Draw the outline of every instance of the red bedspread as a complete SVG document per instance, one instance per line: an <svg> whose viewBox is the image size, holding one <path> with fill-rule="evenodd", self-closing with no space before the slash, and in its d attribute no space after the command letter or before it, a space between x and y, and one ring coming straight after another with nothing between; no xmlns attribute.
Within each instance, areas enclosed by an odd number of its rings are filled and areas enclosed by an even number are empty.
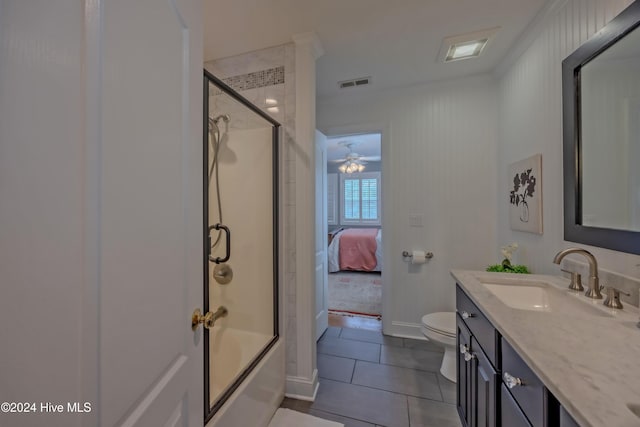
<svg viewBox="0 0 640 427"><path fill-rule="evenodd" d="M350 270L371 271L376 267L377 263L375 254L377 246L376 241L376 236L379 229L357 229L353 228L344 230L340 234L339 256L340 270Z"/></svg>

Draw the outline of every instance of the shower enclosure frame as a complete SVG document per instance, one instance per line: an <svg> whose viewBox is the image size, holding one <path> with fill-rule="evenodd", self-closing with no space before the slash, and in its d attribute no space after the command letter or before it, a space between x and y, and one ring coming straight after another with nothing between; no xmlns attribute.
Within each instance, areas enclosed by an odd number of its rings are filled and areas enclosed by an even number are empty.
<svg viewBox="0 0 640 427"><path fill-rule="evenodd" d="M204 328L204 422L208 423L234 392L253 370L276 343L279 339L279 214L279 157L280 123L245 98L221 80L205 69L203 83L203 253L204 273L203 284L204 313L210 312L209 277L209 269L210 263L208 253L209 211L208 171L209 165L208 133L210 82L227 95L261 117L272 125L272 178L273 256L273 337L245 368L234 381L220 396L212 407L210 401L210 338L208 329Z"/></svg>

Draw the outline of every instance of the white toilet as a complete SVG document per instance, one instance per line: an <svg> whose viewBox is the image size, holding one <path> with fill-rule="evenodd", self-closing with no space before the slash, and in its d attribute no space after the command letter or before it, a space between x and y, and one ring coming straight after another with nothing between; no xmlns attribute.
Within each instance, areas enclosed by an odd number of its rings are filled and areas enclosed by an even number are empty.
<svg viewBox="0 0 640 427"><path fill-rule="evenodd" d="M437 312L423 316L421 331L429 340L444 347L445 352L443 358L440 370L441 374L446 378L455 383L456 381L456 321L455 312Z"/></svg>

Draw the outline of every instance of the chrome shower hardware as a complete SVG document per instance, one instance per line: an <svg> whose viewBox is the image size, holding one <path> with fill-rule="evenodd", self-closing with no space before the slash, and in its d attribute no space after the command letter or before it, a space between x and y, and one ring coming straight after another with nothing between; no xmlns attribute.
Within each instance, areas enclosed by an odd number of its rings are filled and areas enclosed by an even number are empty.
<svg viewBox="0 0 640 427"><path fill-rule="evenodd" d="M233 271L231 267L227 264L217 264L214 268L213 273L213 277L215 281L222 285L228 284L232 281L233 277Z"/></svg>

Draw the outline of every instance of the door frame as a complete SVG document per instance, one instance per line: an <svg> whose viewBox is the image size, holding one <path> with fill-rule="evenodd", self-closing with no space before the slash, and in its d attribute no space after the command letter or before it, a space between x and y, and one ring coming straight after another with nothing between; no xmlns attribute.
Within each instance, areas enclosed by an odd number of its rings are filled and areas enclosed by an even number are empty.
<svg viewBox="0 0 640 427"><path fill-rule="evenodd" d="M327 148L326 144L327 138L323 133L316 129L314 141L315 155L315 197L316 203L315 207L316 223L315 236L316 236L314 252L315 266L315 293L316 297L315 316L315 340L318 341L328 327L328 267L327 258L328 244L327 240L328 231L327 202ZM318 311L318 287L322 285L322 309ZM322 163L318 169L318 154L321 154L321 159ZM319 284L318 269L320 266L322 277ZM321 257L321 261L318 263L319 257ZM319 226L323 230L318 230ZM320 319L322 324L318 323Z"/></svg>
<svg viewBox="0 0 640 427"><path fill-rule="evenodd" d="M383 198L382 203L382 218L381 225L382 229L390 229L389 219L391 216L391 207L393 203L390 185L391 172L390 167L391 149L391 127L390 123L378 122L373 122L331 127L326 129L320 129L328 138L332 138L344 136L351 136L363 134L381 133L381 182ZM381 274L382 276L382 325L383 333L390 334L391 322L385 322L385 319L391 319L393 296L393 290L391 286L392 268L392 264L387 260L391 259L390 249L392 246L390 243L393 236L387 233L382 241L382 251L384 263Z"/></svg>

